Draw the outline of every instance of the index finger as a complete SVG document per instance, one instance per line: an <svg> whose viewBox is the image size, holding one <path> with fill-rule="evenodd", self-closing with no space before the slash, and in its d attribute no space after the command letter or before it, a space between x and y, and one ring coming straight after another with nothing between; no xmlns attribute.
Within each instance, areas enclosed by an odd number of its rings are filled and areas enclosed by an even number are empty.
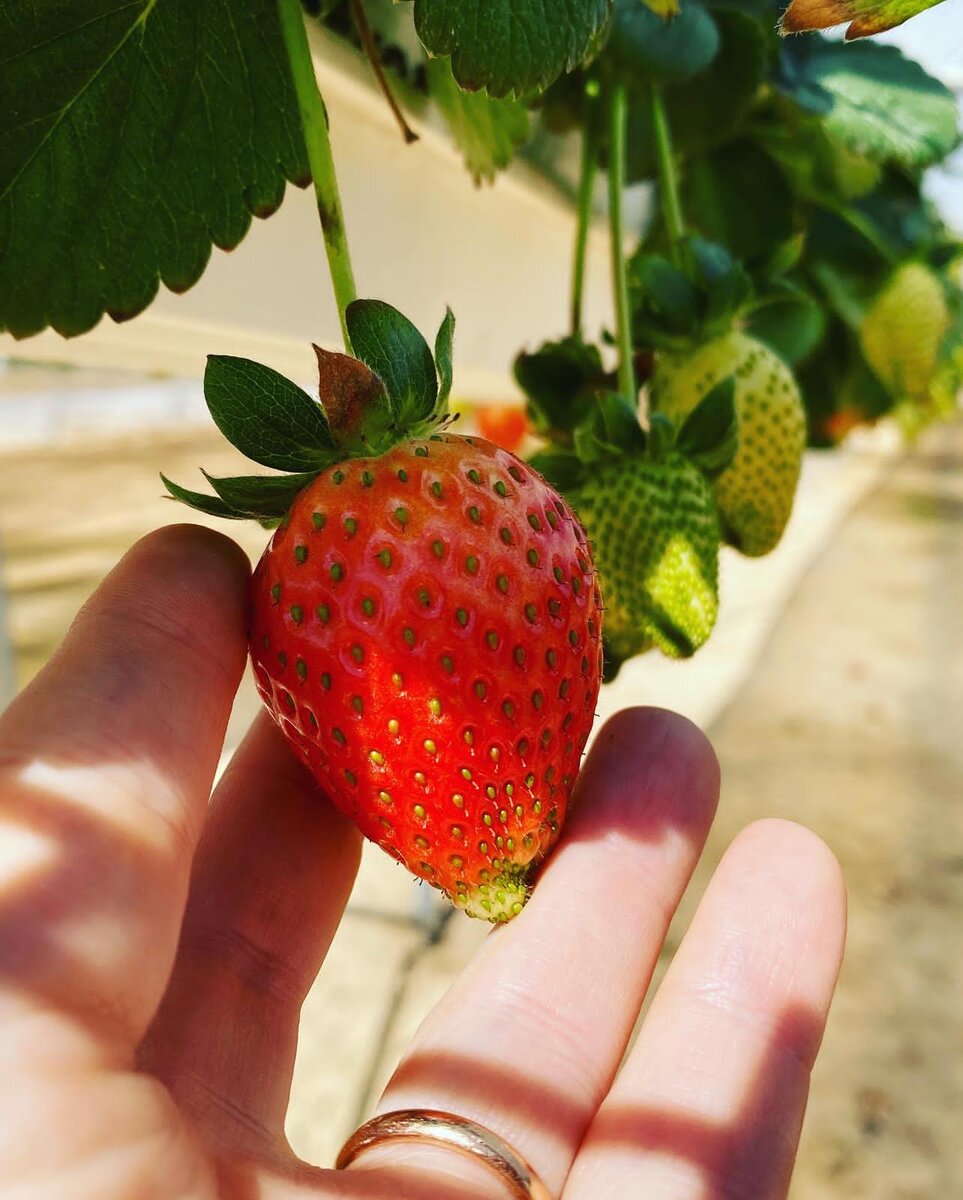
<svg viewBox="0 0 963 1200"><path fill-rule="evenodd" d="M93 1045L132 1049L143 1033L158 1002L171 967L186 895L192 851L202 822L232 702L244 664L244 594L248 568L244 553L226 538L197 526L170 526L144 539L126 555L82 610L54 659L0 719L0 1016L27 1017L29 1036L16 1039L17 1055L47 1054Z"/></svg>

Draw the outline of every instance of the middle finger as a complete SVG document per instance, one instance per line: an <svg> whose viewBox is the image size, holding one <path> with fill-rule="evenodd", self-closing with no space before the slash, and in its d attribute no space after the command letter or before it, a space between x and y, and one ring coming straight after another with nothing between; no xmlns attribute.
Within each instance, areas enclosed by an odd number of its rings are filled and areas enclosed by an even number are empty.
<svg viewBox="0 0 963 1200"><path fill-rule="evenodd" d="M620 713L602 731L580 779L578 803L565 836L522 915L489 938L475 960L425 1022L378 1105L379 1112L418 1107L440 1109L471 1118L497 1132L530 1161L554 1195L560 1189L585 1130L614 1077L642 1003L669 922L703 845L718 797L719 768L707 740L691 723L660 710L640 709ZM366 1157L369 1163L411 1159L412 1149L389 1146Z"/></svg>

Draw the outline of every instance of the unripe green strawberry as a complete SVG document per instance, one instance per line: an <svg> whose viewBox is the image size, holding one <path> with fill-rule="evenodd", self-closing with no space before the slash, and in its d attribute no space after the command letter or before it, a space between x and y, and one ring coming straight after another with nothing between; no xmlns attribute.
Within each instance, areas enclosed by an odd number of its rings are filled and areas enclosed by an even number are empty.
<svg viewBox="0 0 963 1200"><path fill-rule="evenodd" d="M709 638L718 612L718 578L719 524L710 484L696 466L678 452L670 452L662 461L628 457L597 465L571 498L593 546L597 568L605 582L605 630L606 652L610 670L622 661L655 646L670 657L689 657Z"/></svg>
<svg viewBox="0 0 963 1200"><path fill-rule="evenodd" d="M898 268L863 319L860 334L864 355L878 377L895 396L916 398L924 396L933 380L941 342L949 327L950 319L944 291L938 277L923 263L910 263Z"/></svg>
<svg viewBox="0 0 963 1200"><path fill-rule="evenodd" d="M715 479L714 492L725 539L747 556L763 556L777 545L790 517L806 439L806 419L798 385L788 365L765 344L737 330L708 342L690 353L660 355L653 383L653 408L680 424L716 385L731 376L735 385L734 399L740 445L732 463Z"/></svg>

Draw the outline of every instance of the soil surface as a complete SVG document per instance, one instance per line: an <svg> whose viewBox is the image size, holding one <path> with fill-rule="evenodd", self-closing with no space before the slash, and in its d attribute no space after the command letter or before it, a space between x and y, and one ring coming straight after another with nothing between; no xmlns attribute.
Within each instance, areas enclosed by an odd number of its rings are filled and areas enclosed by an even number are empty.
<svg viewBox="0 0 963 1200"><path fill-rule="evenodd" d="M741 825L762 814L791 817L815 829L834 849L844 868L850 899L848 947L839 991L816 1070L792 1200L945 1200L963 1194L963 655L963 428L935 431L859 506L803 583L750 681L711 732L723 766L723 800L703 868L708 868Z"/></svg>

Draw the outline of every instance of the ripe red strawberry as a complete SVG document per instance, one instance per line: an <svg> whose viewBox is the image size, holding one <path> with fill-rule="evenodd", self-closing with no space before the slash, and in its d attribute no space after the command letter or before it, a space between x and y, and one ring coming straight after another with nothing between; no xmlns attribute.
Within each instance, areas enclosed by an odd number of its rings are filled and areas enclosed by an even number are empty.
<svg viewBox="0 0 963 1200"><path fill-rule="evenodd" d="M435 379L415 408L384 360L379 377L345 356L322 356L323 387L349 429L316 477L296 475L283 504L272 498L268 510L287 511L255 570L250 595L250 650L257 686L266 704L327 794L370 838L473 915L504 921L519 911L527 896L529 868L549 851L560 830L594 714L601 669L601 602L584 533L565 502L533 469L484 440L427 432L448 396L447 349L439 345L440 397ZM240 480L211 480L221 499L241 515ZM395 392L394 418L408 403L418 420L387 422L384 400ZM355 309L351 338L358 353L371 349ZM380 305L377 320L396 332L401 315ZM175 495L196 504L200 497L169 484ZM227 424L215 393L212 411L223 429ZM367 441L378 453L344 454Z"/></svg>

